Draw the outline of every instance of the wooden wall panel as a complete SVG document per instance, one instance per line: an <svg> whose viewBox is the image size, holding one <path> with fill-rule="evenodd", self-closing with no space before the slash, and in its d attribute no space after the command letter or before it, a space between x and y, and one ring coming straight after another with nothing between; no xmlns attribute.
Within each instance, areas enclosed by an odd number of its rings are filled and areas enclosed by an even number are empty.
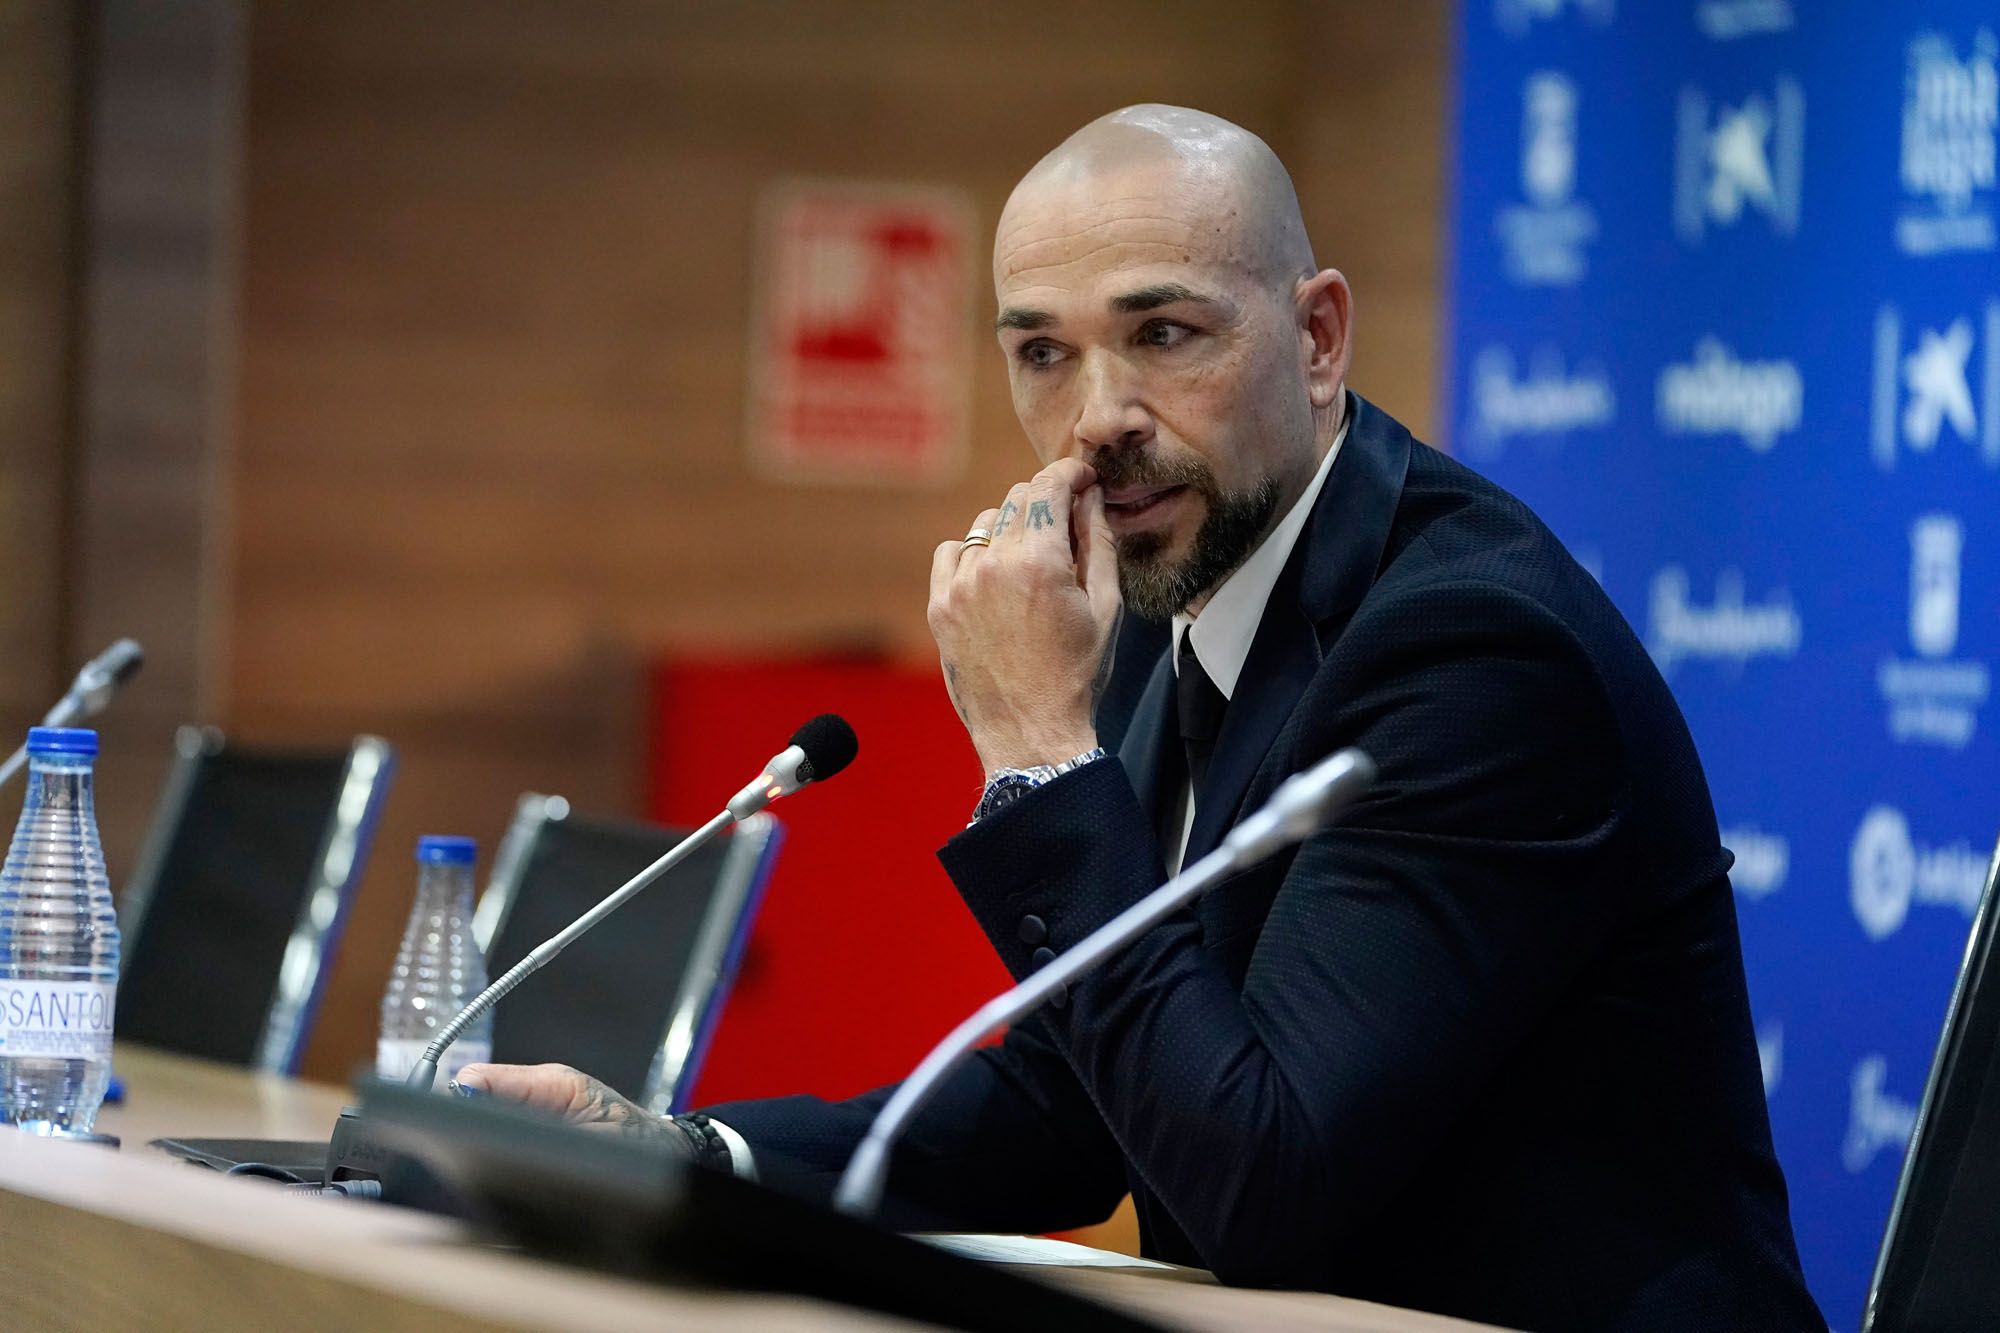
<svg viewBox="0 0 2000 1333"><path fill-rule="evenodd" d="M174 730L183 723L214 720L221 710L229 609L225 566L230 432L234 422L236 202L240 165L242 22L237 0L184 0L172 5L113 0L91 6L83 57L88 74L82 185L79 428L72 465L76 517L70 537L71 601L64 679L113 640L130 635L146 647L146 666L103 719L97 808L113 882L125 883L168 767Z"/></svg>
<svg viewBox="0 0 2000 1333"><path fill-rule="evenodd" d="M1321 263L1341 267L1355 291L1356 352L1351 375L1355 389L1398 417L1421 438L1443 447L1440 433L1449 416L1441 405L1442 267L1451 6L1441 0L1393 4L1302 4L1298 92L1283 153L1293 173Z"/></svg>
<svg viewBox="0 0 2000 1333"><path fill-rule="evenodd" d="M760 189L784 174L948 183L969 190L988 229L1019 172L1087 118L1134 100L1183 100L1241 120L1293 160L1327 260L1360 253L1357 287L1393 270L1398 295L1380 301L1383 328L1421 326L1432 245L1396 246L1433 228L1419 189L1353 210L1344 152L1309 140L1393 135L1420 178L1436 148L1441 105L1395 125L1437 85L1441 49L1411 57L1416 83L1341 55L1340 20L1295 0L1126 0L1046 11L908 2L542 3L258 5L251 26L229 725L241 736L294 742L376 730L402 748L403 772L308 1064L337 1075L371 1050L377 1000L410 894L409 843L419 831L469 831L489 847L520 789L559 790L587 809L637 808L640 663L673 648L872 649L920 660L931 654L922 612L929 551L1034 466L1013 420L997 352L979 356L972 461L961 483L932 491L770 485L753 479L742 438L753 213ZM1385 405L1423 410L1430 349L1408 334L1379 358Z"/></svg>
<svg viewBox="0 0 2000 1333"><path fill-rule="evenodd" d="M0 756L11 751L59 693L65 443L70 430L68 386L74 87L73 21L68 7L57 0L26 0L0 8ZM4 827L11 832L20 794L13 788L0 801Z"/></svg>

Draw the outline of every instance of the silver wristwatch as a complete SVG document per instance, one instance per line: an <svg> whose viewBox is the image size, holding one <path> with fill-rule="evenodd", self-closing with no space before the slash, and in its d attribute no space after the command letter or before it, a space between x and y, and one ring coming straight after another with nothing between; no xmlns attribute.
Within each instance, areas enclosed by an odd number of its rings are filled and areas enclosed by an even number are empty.
<svg viewBox="0 0 2000 1333"><path fill-rule="evenodd" d="M980 800L969 824L975 824L1041 786L1068 772L1106 756L1106 751L1100 746L1055 765L1037 765L1024 768L1002 768L989 775Z"/></svg>

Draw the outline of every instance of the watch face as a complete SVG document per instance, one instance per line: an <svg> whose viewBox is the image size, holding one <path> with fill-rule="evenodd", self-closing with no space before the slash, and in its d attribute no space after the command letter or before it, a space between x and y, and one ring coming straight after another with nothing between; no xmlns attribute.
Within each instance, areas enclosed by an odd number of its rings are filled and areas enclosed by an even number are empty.
<svg viewBox="0 0 2000 1333"><path fill-rule="evenodd" d="M985 791L975 818L983 818L1009 805L1040 784L1035 776L1024 772L1004 772L991 779Z"/></svg>
<svg viewBox="0 0 2000 1333"><path fill-rule="evenodd" d="M1003 808L1018 800L1037 785L1031 779L1016 776L1003 780L997 784L991 794L991 808L996 809Z"/></svg>

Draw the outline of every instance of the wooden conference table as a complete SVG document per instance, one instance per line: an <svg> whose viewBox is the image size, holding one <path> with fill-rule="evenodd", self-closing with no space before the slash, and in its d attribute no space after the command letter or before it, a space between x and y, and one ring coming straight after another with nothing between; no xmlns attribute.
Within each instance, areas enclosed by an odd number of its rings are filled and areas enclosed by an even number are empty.
<svg viewBox="0 0 2000 1333"><path fill-rule="evenodd" d="M0 1305L6 1329L363 1329L367 1330L716 1328L767 1331L913 1328L909 1323L805 1298L697 1289L621 1278L532 1258L481 1243L457 1222L387 1206L289 1196L265 1181L233 1179L170 1158L145 1144L158 1137L322 1139L345 1100L344 1091L121 1045L115 1058L127 1100L102 1112L97 1128L124 1140L122 1151L0 1132ZM1194 1269L1039 1268L1035 1274L1177 1328L1213 1330L1339 1330L1345 1333L1440 1333L1478 1325L1331 1296L1222 1288Z"/></svg>

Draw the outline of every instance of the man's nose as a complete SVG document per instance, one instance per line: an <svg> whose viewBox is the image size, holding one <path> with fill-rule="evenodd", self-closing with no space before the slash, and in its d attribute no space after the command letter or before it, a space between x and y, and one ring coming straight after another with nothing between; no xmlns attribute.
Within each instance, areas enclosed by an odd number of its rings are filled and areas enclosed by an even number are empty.
<svg viewBox="0 0 2000 1333"><path fill-rule="evenodd" d="M1071 443L1077 456L1086 456L1097 450L1138 446L1152 437L1153 421L1141 398L1137 378L1118 357L1095 351L1084 354L1079 376L1080 399Z"/></svg>

